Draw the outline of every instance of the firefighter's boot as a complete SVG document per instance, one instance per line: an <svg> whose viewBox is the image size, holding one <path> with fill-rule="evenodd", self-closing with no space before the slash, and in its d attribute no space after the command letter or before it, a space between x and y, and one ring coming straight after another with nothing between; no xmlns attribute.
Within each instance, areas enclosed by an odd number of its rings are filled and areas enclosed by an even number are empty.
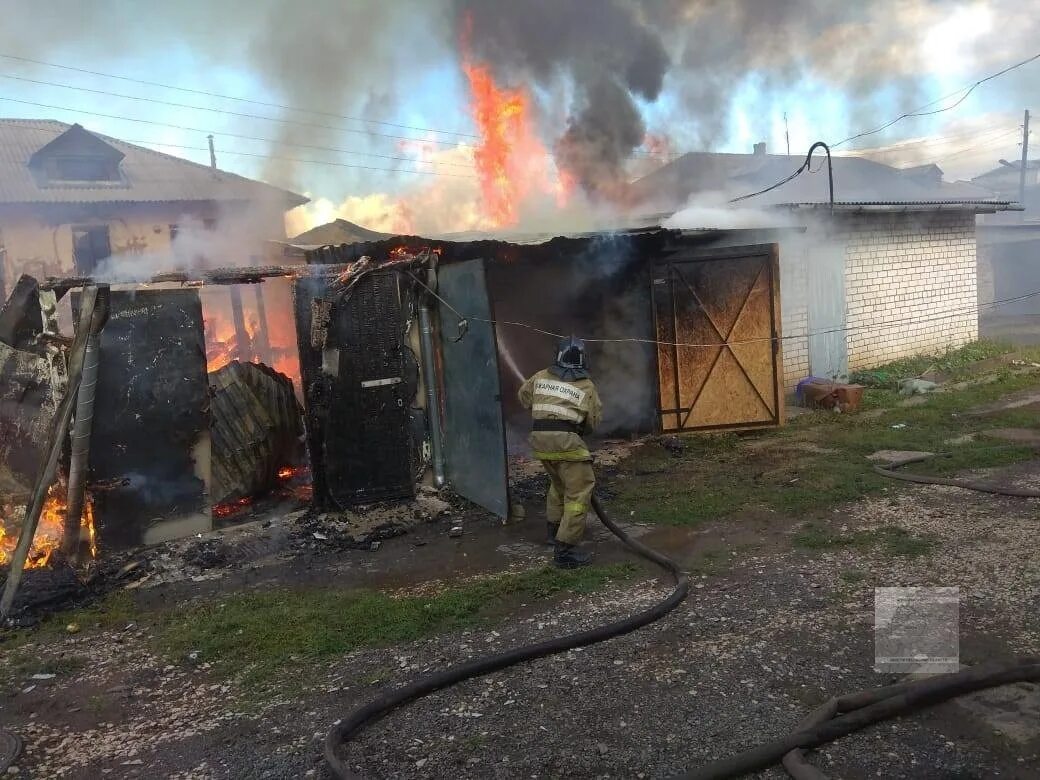
<svg viewBox="0 0 1040 780"><path fill-rule="evenodd" d="M556 537L560 527L559 523L546 522L547 536L546 543L551 546L556 545Z"/></svg>
<svg viewBox="0 0 1040 780"><path fill-rule="evenodd" d="M560 542L555 542L554 563L558 568L565 569L572 569L588 565L592 559L592 554L576 545L572 545Z"/></svg>

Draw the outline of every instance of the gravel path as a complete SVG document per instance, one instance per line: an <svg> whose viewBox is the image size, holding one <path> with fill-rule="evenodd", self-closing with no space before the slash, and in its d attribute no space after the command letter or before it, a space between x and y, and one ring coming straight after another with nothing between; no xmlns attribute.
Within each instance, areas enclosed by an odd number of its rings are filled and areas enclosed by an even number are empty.
<svg viewBox="0 0 1040 780"><path fill-rule="evenodd" d="M967 663L1040 649L1040 568L1036 505L935 487L915 487L862 501L833 515L831 526L861 529L896 525L939 542L930 555L916 559L888 556L883 550L845 549L812 554L786 548L734 553L725 574L697 577L691 598L666 619L635 634L475 680L421 700L374 725L344 754L370 778L658 778L744 749L787 731L817 703L834 694L887 683L895 678L873 672L873 589L875 585L958 585L961 589L961 657ZM388 649L359 650L330 664L305 688L292 675L270 691L243 691L234 683L218 681L207 667L170 663L149 653L146 633L137 626L101 635L74 634L37 650L45 656L71 655L85 658L83 670L51 680L23 682L0 700L0 727L10 727L27 742L16 778L327 778L320 756L321 739L332 721L385 686L479 654L601 623L646 606L668 592L667 581L646 580L536 608L522 607L515 619L491 629L458 632ZM814 755L813 762L835 778L1034 778L1040 775L1040 732L997 730L981 703L951 704L849 737ZM1026 482L1038 471L1033 463L1020 469ZM1012 720L1019 705L1003 703Z"/></svg>

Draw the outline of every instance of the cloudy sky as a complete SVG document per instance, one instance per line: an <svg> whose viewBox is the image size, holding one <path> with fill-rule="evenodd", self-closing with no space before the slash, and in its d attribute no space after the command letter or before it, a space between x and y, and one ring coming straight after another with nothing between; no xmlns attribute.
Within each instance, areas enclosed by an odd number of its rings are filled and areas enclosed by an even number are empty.
<svg viewBox="0 0 1040 780"><path fill-rule="evenodd" d="M134 0L0 0L0 116L57 119L207 163L206 135L215 134L220 167L307 193L315 200L302 222L317 222L339 214L387 228L408 201L412 218L443 211L442 227L468 227L477 194L472 158L474 127L461 49L463 39L471 59L487 64L501 85L528 90L537 131L548 153L577 172L581 187L593 199L610 195L610 182L631 177L665 155L693 150L746 151L762 139L776 152L786 149L784 115L788 117L791 151L800 154L816 139L836 142L943 97L930 110L952 104L974 80L1040 52L1040 18L1023 3L1006 0L879 0L845 4L816 0L428 0L188 0L145 3ZM899 165L938 161L950 180L972 176L1020 153L1022 109L1039 106L1040 60L980 87L954 110L905 121L840 149L882 149L880 160Z"/></svg>

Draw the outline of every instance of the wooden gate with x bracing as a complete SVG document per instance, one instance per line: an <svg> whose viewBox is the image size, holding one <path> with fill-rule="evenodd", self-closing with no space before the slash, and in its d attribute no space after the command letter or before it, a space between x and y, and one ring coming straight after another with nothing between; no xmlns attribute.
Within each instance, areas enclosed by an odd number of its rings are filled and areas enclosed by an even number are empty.
<svg viewBox="0 0 1040 780"><path fill-rule="evenodd" d="M662 431L733 429L778 426L783 420L778 248L773 244L718 250L703 254L670 257L655 264L652 279L654 324L658 344L659 410Z"/></svg>

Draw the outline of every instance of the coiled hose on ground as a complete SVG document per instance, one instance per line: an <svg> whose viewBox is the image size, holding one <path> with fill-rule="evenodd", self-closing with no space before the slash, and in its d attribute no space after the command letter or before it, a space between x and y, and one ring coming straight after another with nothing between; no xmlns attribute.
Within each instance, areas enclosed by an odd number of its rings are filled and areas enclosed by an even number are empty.
<svg viewBox="0 0 1040 780"><path fill-rule="evenodd" d="M611 519L598 499L593 495L592 507L603 524L629 549L666 570L675 579L675 588L663 601L641 612L606 625L471 660L442 671L423 676L399 688L388 691L350 713L335 724L326 737L324 745L324 756L334 775L341 780L360 780L360 776L349 767L339 753L343 744L354 737L364 728L404 704L465 680L482 676L525 662L593 644L634 631L665 616L685 599L690 589L689 579L674 560L630 537Z"/></svg>
<svg viewBox="0 0 1040 780"><path fill-rule="evenodd" d="M1040 655L1001 664L987 664L950 674L872 689L828 700L814 711L800 724L796 732L733 757L679 775L676 780L724 780L741 777L781 762L790 776L796 780L828 780L826 776L807 762L805 752L880 721L982 689L1024 681L1040 682ZM338 721L325 739L324 756L334 775L341 780L362 780L339 755L340 748L368 725L406 703L465 680L488 674L524 662L596 643L636 630L665 616L687 597L690 587L688 577L671 558L629 537L613 522L596 497L592 499L593 508L604 525L630 549L668 571L675 578L675 588L665 600L644 611L608 625L483 657L422 677L398 689L387 692ZM948 485L971 490L1018 497L1040 497L1040 491L1004 487L990 483L938 478L897 472L889 468L875 467L875 471L884 476L914 483Z"/></svg>

